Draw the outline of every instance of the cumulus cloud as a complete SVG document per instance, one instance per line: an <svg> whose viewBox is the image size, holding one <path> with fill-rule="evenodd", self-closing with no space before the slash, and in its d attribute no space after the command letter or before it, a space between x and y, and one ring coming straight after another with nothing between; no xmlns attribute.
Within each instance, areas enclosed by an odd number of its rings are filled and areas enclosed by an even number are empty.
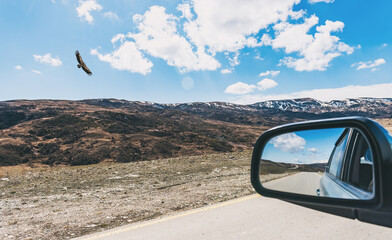
<svg viewBox="0 0 392 240"><path fill-rule="evenodd" d="M36 70L32 70L33 73L37 74L41 74L41 71Z"/></svg>
<svg viewBox="0 0 392 240"><path fill-rule="evenodd" d="M22 67L19 65L17 65L13 68L17 70L22 70Z"/></svg>
<svg viewBox="0 0 392 240"><path fill-rule="evenodd" d="M60 66L62 65L62 61L57 57L56 58L52 58L50 53L48 53L44 55L33 55L34 60L38 62L48 64L52 66Z"/></svg>
<svg viewBox="0 0 392 240"><path fill-rule="evenodd" d="M335 1L333 0L309 0L307 1L311 4L320 3L318 2L332 3Z"/></svg>
<svg viewBox="0 0 392 240"><path fill-rule="evenodd" d="M152 6L145 12L143 16L133 17L137 24L138 33L129 33L128 37L134 40L137 48L144 51L152 56L164 59L168 65L178 67L183 72L195 70L214 70L221 66L220 64L213 56L206 53L204 47L197 47L195 51L192 45L188 42L186 38L178 34L176 26L177 19L174 15L165 13L165 7L156 6Z"/></svg>
<svg viewBox="0 0 392 240"><path fill-rule="evenodd" d="M224 53L229 63L231 69L240 63L239 57L242 49L246 47L253 48L261 46L271 46L275 49L282 49L287 53L295 53L297 57L292 56L281 59L280 64L288 66L300 71L325 70L332 59L344 53L352 54L353 48L340 41L339 37L331 36L331 32L342 31L344 24L340 22L326 21L325 25L318 26L315 34L308 34L309 30L318 24L318 19L315 15L305 19L303 24L290 24L290 20L300 21L306 14L305 10L293 11L293 7L301 0L265 0L259 1L253 0L249 1L231 0L191 0L177 5L176 15L167 13L165 8L161 6L152 6L142 14L134 14L132 19L136 26L136 31L125 34L121 33L113 37L112 43L128 41L134 42L137 49L144 53L165 60L168 65L176 67L182 72L208 70L216 70L222 65L215 57L217 53ZM89 11L98 11L102 9L96 0L86 0L79 3L90 2L95 8L85 7L87 14L80 15L93 21ZM260 39L259 34L263 31L275 33L273 37L265 33ZM263 59L258 55L256 59Z"/></svg>
<svg viewBox="0 0 392 240"><path fill-rule="evenodd" d="M299 0L284 0L278 1L274 0L254 1L222 0L193 0L187 8L192 8L196 17L187 21L184 25L184 30L191 41L197 46L202 46L209 49L210 52L235 52L247 46L256 46L259 44L254 36L262 29L266 29L269 25L280 21L284 21L290 16L294 16L297 14L292 11L293 6L299 3Z"/></svg>
<svg viewBox="0 0 392 240"><path fill-rule="evenodd" d="M265 71L267 72L263 72L258 75L261 77L265 76L269 76L273 77L276 76L281 72L279 71Z"/></svg>
<svg viewBox="0 0 392 240"><path fill-rule="evenodd" d="M275 137L269 141L275 146L273 147L277 148L282 151L292 153L296 153L301 151L305 149L306 142L305 139L299 136L294 133L290 133L281 135Z"/></svg>
<svg viewBox="0 0 392 240"><path fill-rule="evenodd" d="M237 83L231 85L226 88L225 93L236 94L244 94L252 92L256 87L255 85L252 85L241 82L237 82Z"/></svg>
<svg viewBox="0 0 392 240"><path fill-rule="evenodd" d="M271 79L266 78L257 83L257 88L260 90L265 90L267 89L276 87L278 85L275 81Z"/></svg>
<svg viewBox="0 0 392 240"><path fill-rule="evenodd" d="M243 83L244 82L238 82L227 87L225 91L225 93L236 94L246 94L252 92L256 89L261 90L265 90L271 88L272 88L278 85L275 81L271 79L265 78L257 83L256 85Z"/></svg>
<svg viewBox="0 0 392 240"><path fill-rule="evenodd" d="M315 70L324 71L333 59L345 53L350 55L355 49L340 41L340 39L336 36L331 35L332 32L337 32L342 31L344 27L344 23L337 21L334 22L327 20L324 25L318 26L316 28L316 32L314 35L308 34L309 30L313 27L317 25L319 20L317 16L313 15L310 17L305 19L303 23L297 24L293 24L286 22L282 22L274 25L273 29L275 30L275 39L271 38L269 34L264 34L261 39L264 45L269 45L276 49L282 48L287 53L297 53L299 58L291 57L286 57L280 61L280 65L285 65L298 71L311 71Z"/></svg>
<svg viewBox="0 0 392 240"><path fill-rule="evenodd" d="M102 61L110 63L111 67L120 70L126 70L132 73L139 73L145 75L150 72L153 65L150 60L146 59L143 55L137 48L133 42L125 41L118 49L110 53L104 55L99 53L97 49L93 49L89 52L93 55L96 55Z"/></svg>
<svg viewBox="0 0 392 240"><path fill-rule="evenodd" d="M227 74L232 73L232 69L222 69L221 72L223 74Z"/></svg>
<svg viewBox="0 0 392 240"><path fill-rule="evenodd" d="M114 20L119 21L120 20L117 14L113 12L109 11L104 13L103 12L103 16L112 20Z"/></svg>
<svg viewBox="0 0 392 240"><path fill-rule="evenodd" d="M86 21L91 24L92 24L94 19L93 18L91 14L92 11L100 11L103 9L101 5L96 2L98 1L94 0L88 0L82 1L84 0L79 0L79 5L76 9L77 13L78 13L78 17Z"/></svg>
<svg viewBox="0 0 392 240"><path fill-rule="evenodd" d="M371 71L375 71L379 69L375 67L377 67L381 65L386 63L385 59L381 58L380 58L373 61L364 62L360 62L352 64L351 67L356 67L356 70L365 69L371 68Z"/></svg>
<svg viewBox="0 0 392 240"><path fill-rule="evenodd" d="M390 98L392 90L392 83L386 83L382 84L379 84L363 86L357 85L351 85L339 88L319 89L309 90L290 93L286 94L268 95L258 95L260 94L244 95L230 100L235 103L242 104L249 104L263 101L272 100L292 99L303 98L312 98L317 99L322 101L341 100L348 98L372 97L377 98Z"/></svg>

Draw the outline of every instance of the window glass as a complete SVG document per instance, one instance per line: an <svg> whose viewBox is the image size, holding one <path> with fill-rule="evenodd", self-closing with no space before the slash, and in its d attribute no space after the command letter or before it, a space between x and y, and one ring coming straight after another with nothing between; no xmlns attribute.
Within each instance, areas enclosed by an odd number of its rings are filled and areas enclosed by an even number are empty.
<svg viewBox="0 0 392 240"><path fill-rule="evenodd" d="M362 134L358 132L355 142L352 154L352 157L350 165L350 172L348 182L356 187L369 192L372 192L373 188L373 159L370 147L367 142L365 138Z"/></svg>
<svg viewBox="0 0 392 240"><path fill-rule="evenodd" d="M336 147L332 157L329 169L329 173L337 177L340 175L341 169L342 164L344 156L346 145L347 144L348 132L347 132L344 137L338 144Z"/></svg>

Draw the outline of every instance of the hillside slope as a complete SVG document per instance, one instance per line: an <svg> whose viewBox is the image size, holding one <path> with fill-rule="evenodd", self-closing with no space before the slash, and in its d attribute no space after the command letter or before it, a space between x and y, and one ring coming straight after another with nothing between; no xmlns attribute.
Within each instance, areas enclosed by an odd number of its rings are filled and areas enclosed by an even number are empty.
<svg viewBox="0 0 392 240"><path fill-rule="evenodd" d="M364 98L341 101L322 102L312 99L300 99L263 102L249 105L240 105L222 102L171 104L163 104L112 99L93 99L77 101L59 100L20 100L0 102L0 166L14 165L24 163L64 164L71 165L89 164L105 161L127 162L180 156L243 150L250 149L258 137L264 130L277 125L304 120L356 115L381 118L392 118L392 99L382 99Z"/></svg>

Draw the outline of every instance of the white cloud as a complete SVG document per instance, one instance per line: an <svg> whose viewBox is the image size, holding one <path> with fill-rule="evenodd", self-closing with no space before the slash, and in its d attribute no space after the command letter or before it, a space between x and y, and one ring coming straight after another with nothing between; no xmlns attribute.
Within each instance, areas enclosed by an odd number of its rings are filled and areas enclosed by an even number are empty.
<svg viewBox="0 0 392 240"><path fill-rule="evenodd" d="M19 65L17 65L13 68L17 70L22 70L22 67Z"/></svg>
<svg viewBox="0 0 392 240"><path fill-rule="evenodd" d="M307 149L310 153L315 154L319 153L318 152L318 149L316 148L309 148Z"/></svg>
<svg viewBox="0 0 392 240"><path fill-rule="evenodd" d="M101 61L108 62L114 68L120 70L126 70L132 73L139 73L145 75L150 72L153 65L150 60L144 58L143 54L138 50L133 42L126 41L122 43L122 45L116 50L111 53L103 55L104 54L99 53L97 49L92 49L90 53L97 56Z"/></svg>
<svg viewBox="0 0 392 240"><path fill-rule="evenodd" d="M377 68L376 67L386 63L385 59L381 58L380 58L373 61L364 62L360 62L352 64L351 67L357 67L356 70L365 69L371 68L371 72L372 71L380 70Z"/></svg>
<svg viewBox="0 0 392 240"><path fill-rule="evenodd" d="M242 104L249 104L263 101L272 100L292 99L303 98L312 98L317 99L322 101L341 100L348 98L372 97L377 98L390 98L392 91L392 83L386 83L382 84L379 84L363 86L357 85L351 85L339 88L322 89L318 89L295 92L286 94L270 95L258 95L260 94L244 95L230 100L235 103Z"/></svg>
<svg viewBox="0 0 392 240"><path fill-rule="evenodd" d="M296 153L301 151L305 149L306 142L305 139L293 133L290 133L281 135L275 137L269 141L275 146L273 147L277 148L282 151L292 153Z"/></svg>
<svg viewBox="0 0 392 240"><path fill-rule="evenodd" d="M50 53L48 53L44 55L33 55L34 60L38 62L48 64L54 66L60 66L62 65L62 61L57 57L56 58L52 58Z"/></svg>
<svg viewBox="0 0 392 240"><path fill-rule="evenodd" d="M76 9L77 13L78 13L78 17L83 19L89 23L92 24L94 19L93 18L90 13L92 11L100 11L102 10L102 6L99 4L98 4L96 0L88 0L82 1L84 0L79 0L79 5Z"/></svg>
<svg viewBox="0 0 392 240"><path fill-rule="evenodd" d="M132 16L132 20L134 23L138 23L142 21L143 17L143 16L139 14L136 14Z"/></svg>
<svg viewBox="0 0 392 240"><path fill-rule="evenodd" d="M384 48L388 46L388 44L387 43L383 43L381 46L381 48Z"/></svg>
<svg viewBox="0 0 392 240"><path fill-rule="evenodd" d="M49 0L54 4L55 4L55 0Z"/></svg>
<svg viewBox="0 0 392 240"><path fill-rule="evenodd" d="M318 24L319 18L314 15L304 20L302 24L293 24L286 22L277 23L273 28L275 31L275 39L272 39L268 34L264 34L261 39L264 45L269 45L276 49L283 48L286 53L297 53L300 58L286 57L280 61L280 65L285 65L298 71L311 71L315 70L324 71L329 65L332 60L344 53L351 54L355 49L340 41L341 40L336 36L332 36L330 32L337 32L342 31L344 27L344 23L337 21L334 22L327 20L324 25L318 26L316 28L316 32L314 35L308 34L309 30Z"/></svg>
<svg viewBox="0 0 392 240"><path fill-rule="evenodd" d="M120 41L122 43L126 40L126 36L123 34L119 34L115 35L113 38L112 36L111 42L114 46L116 42Z"/></svg>
<svg viewBox="0 0 392 240"><path fill-rule="evenodd" d="M37 70L32 70L33 73L37 74L41 74L41 72Z"/></svg>
<svg viewBox="0 0 392 240"><path fill-rule="evenodd" d="M194 12L196 17L194 19L190 19L184 23L184 30L192 43L199 47L204 47L213 53L218 52L235 52L247 46L256 46L259 44L256 39L255 36L259 31L281 20L284 21L291 15L293 18L301 16L302 12L298 14L292 11L293 6L301 1L299 0L269 0L259 1L255 0L251 1L225 0L193 0L190 5Z"/></svg>
<svg viewBox="0 0 392 240"><path fill-rule="evenodd" d="M238 82L227 87L225 91L225 93L236 94L246 94L252 92L256 89L261 90L265 90L271 88L272 88L278 85L275 81L271 79L265 78L257 83L256 85L252 84L247 84L242 82Z"/></svg>
<svg viewBox="0 0 392 240"><path fill-rule="evenodd" d="M257 88L260 90L265 90L267 89L276 87L278 85L275 81L271 79L266 78L257 83Z"/></svg>
<svg viewBox="0 0 392 240"><path fill-rule="evenodd" d="M258 88L254 85L250 85L242 82L238 82L236 83L231 85L226 88L225 93L236 94L244 94L252 92L255 88Z"/></svg>
<svg viewBox="0 0 392 240"><path fill-rule="evenodd" d="M289 10L289 15L291 19L297 20L303 17L306 13L306 11L302 9L296 12L296 11Z"/></svg>
<svg viewBox="0 0 392 240"><path fill-rule="evenodd" d="M269 76L273 77L278 75L280 72L281 71L265 71L267 72L263 72L259 74L260 77Z"/></svg>
<svg viewBox="0 0 392 240"><path fill-rule="evenodd" d="M103 12L103 16L112 20L120 21L120 20L117 14L113 12L109 11L104 13Z"/></svg>
<svg viewBox="0 0 392 240"><path fill-rule="evenodd" d="M264 45L271 45L274 49L282 48L288 53L297 53L297 57L292 56L282 59L280 63L300 71L325 70L332 59L344 53L352 54L353 48L340 41L338 37L329 35L331 32L343 30L344 23L336 21L337 22L326 21L325 25L318 26L316 34L308 34L309 30L318 24L318 19L315 15L305 19L303 24L289 24L287 20L298 20L304 17L307 12L303 10L293 11L293 7L301 0L252 0L248 1L232 0L191 0L177 5L178 17L167 12L163 6L152 6L142 14L135 14L132 18L137 30L129 33L114 36L112 40L113 44L119 41L123 42L127 39L135 43L137 49L156 58L160 58L166 61L168 65L177 67L181 72L207 70L215 70L221 66L220 62L214 56L218 53L225 53L231 67L239 64L240 50L246 47L252 48ZM95 0L80 1L80 5L88 1L94 7L84 8L82 17L91 19L90 11L103 9ZM259 34L264 30L269 31L271 25L275 33L274 39L265 33L260 40ZM258 55L256 59L263 59Z"/></svg>
<svg viewBox="0 0 392 240"><path fill-rule="evenodd" d="M177 6L177 10L182 12L182 17L187 18L185 19L190 19L194 16L193 15L191 11L191 8L189 4L180 4Z"/></svg>
<svg viewBox="0 0 392 240"><path fill-rule="evenodd" d="M332 3L335 1L333 0L309 0L307 1L311 4L320 3L318 2Z"/></svg>
<svg viewBox="0 0 392 240"><path fill-rule="evenodd" d="M232 73L232 69L222 69L221 72L223 74L227 74Z"/></svg>
<svg viewBox="0 0 392 240"><path fill-rule="evenodd" d="M233 67L238 65L240 64L239 57L240 54L239 51L235 51L237 52L234 52L232 57L230 57L230 53L228 52L225 53L225 54L227 57L229 61L230 65L231 66Z"/></svg>
<svg viewBox="0 0 392 240"><path fill-rule="evenodd" d="M145 12L143 16L133 17L137 22L138 33L129 33L127 36L135 41L137 48L144 51L153 56L164 59L168 65L178 67L183 72L195 70L216 70L221 64L212 56L206 53L204 47L197 47L195 51L193 51L193 46L187 41L185 37L179 35L177 31L176 24L177 19L174 15L166 14L164 7L156 6L152 6Z"/></svg>

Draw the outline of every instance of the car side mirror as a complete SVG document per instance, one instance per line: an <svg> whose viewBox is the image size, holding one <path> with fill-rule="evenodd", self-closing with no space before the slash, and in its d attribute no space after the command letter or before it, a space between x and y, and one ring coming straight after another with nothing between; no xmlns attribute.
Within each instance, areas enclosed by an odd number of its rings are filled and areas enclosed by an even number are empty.
<svg viewBox="0 0 392 240"><path fill-rule="evenodd" d="M252 158L251 175L252 184L257 192L264 196L277 198L304 206L331 213L380 225L392 227L392 169L391 135L385 129L375 122L367 118L357 117L350 117L304 122L280 126L267 131L259 137L254 149Z"/></svg>

